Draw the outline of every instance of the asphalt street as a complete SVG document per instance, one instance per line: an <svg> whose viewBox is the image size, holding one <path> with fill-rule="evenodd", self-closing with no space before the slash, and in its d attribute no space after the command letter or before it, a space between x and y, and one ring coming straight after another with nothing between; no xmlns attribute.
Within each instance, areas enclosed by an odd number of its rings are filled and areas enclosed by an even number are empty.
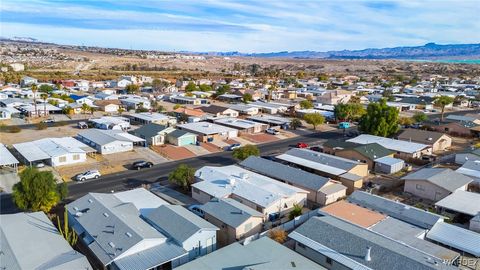
<svg viewBox="0 0 480 270"><path fill-rule="evenodd" d="M192 167L197 168L208 165L215 166L222 166L234 164L237 162L232 156L232 152L222 152L176 161L169 162L156 165L151 168L145 169L138 171L127 171L106 175L99 178L82 182L71 182L68 187L69 193L68 201L74 200L90 192L113 192L125 190L141 186L143 184L148 184L167 180L168 174L180 164L186 164ZM328 132L302 133L300 136L259 145L261 155L271 155L280 153L285 151L292 147L298 142L304 142L308 144L313 145L327 139L343 137L343 131L337 130ZM10 194L5 194L0 197L0 214L13 213L20 211L14 207Z"/></svg>

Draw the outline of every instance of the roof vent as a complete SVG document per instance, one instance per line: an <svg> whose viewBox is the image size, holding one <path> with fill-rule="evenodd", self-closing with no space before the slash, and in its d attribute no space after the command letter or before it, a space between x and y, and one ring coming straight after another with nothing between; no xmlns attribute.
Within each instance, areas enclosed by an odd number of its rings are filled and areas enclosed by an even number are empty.
<svg viewBox="0 0 480 270"><path fill-rule="evenodd" d="M244 180L248 179L249 175L247 174L249 173L244 172L240 173L240 178Z"/></svg>
<svg viewBox="0 0 480 270"><path fill-rule="evenodd" d="M75 206L73 209L76 211L80 210L79 209L79 208Z"/></svg>
<svg viewBox="0 0 480 270"><path fill-rule="evenodd" d="M92 199L88 199L89 204L90 203L93 203L93 200Z"/></svg>
<svg viewBox="0 0 480 270"><path fill-rule="evenodd" d="M367 247L367 249L366 254L364 259L366 260L364 261L370 262L371 260L371 247Z"/></svg>
<svg viewBox="0 0 480 270"><path fill-rule="evenodd" d="M103 214L105 217L109 217L108 213L104 212Z"/></svg>
<svg viewBox="0 0 480 270"><path fill-rule="evenodd" d="M426 140L431 141L434 139L430 137Z"/></svg>
<svg viewBox="0 0 480 270"><path fill-rule="evenodd" d="M131 238L132 236L133 235L129 232L127 232L125 233L127 237Z"/></svg>
<svg viewBox="0 0 480 270"><path fill-rule="evenodd" d="M81 212L76 212L75 215L76 217L80 217L84 214Z"/></svg>
<svg viewBox="0 0 480 270"><path fill-rule="evenodd" d="M235 179L231 178L229 180L229 185L234 186L235 184Z"/></svg>
<svg viewBox="0 0 480 270"><path fill-rule="evenodd" d="M110 247L115 248L115 244L112 242L107 243L110 245L108 246L112 246Z"/></svg>

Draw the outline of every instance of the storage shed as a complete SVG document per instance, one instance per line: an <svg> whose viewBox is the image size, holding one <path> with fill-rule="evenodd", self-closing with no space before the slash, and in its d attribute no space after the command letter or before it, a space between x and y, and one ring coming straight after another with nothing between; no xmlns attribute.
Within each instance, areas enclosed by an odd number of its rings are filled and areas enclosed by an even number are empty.
<svg viewBox="0 0 480 270"><path fill-rule="evenodd" d="M404 168L405 164L403 160L387 156L380 158L374 160L375 164L375 172L383 173L388 174L392 174L400 171Z"/></svg>

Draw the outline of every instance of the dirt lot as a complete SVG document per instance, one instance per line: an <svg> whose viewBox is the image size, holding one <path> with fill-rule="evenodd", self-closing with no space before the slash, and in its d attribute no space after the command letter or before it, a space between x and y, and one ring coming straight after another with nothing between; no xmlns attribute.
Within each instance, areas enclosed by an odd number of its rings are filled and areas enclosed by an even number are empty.
<svg viewBox="0 0 480 270"><path fill-rule="evenodd" d="M74 136L80 131L75 124L71 124L65 126L57 127L53 127L42 130L30 129L24 129L20 131L22 132L16 133L8 133L0 132L0 142L7 145L18 143L28 142L34 140L51 137L59 137Z"/></svg>
<svg viewBox="0 0 480 270"><path fill-rule="evenodd" d="M171 145L164 145L162 146L152 146L152 150L153 150L164 157L167 158L171 160L177 160L189 158L197 156L195 154L184 147L178 147Z"/></svg>

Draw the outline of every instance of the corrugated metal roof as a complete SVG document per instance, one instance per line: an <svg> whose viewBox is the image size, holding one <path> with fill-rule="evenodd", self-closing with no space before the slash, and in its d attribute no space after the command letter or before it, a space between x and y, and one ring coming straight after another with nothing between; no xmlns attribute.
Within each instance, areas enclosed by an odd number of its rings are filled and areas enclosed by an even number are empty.
<svg viewBox="0 0 480 270"><path fill-rule="evenodd" d="M471 254L477 257L480 257L480 234L466 229L443 222L439 222L433 226L431 230L427 234L427 238L429 239L457 249Z"/></svg>
<svg viewBox="0 0 480 270"><path fill-rule="evenodd" d="M408 142L406 141L396 140L367 134L363 134L353 138L346 141L361 144L368 144L375 143L379 144L384 147L391 150L406 153L415 153L427 148L431 147L424 144Z"/></svg>
<svg viewBox="0 0 480 270"><path fill-rule="evenodd" d="M350 195L347 200L353 203L381 212L398 219L423 228L429 229L439 221L445 219L442 216L411 206L375 195L357 190Z"/></svg>
<svg viewBox="0 0 480 270"><path fill-rule="evenodd" d="M377 163L385 164L390 166L401 163L403 163L405 162L401 159L394 158L392 157L386 156L373 160Z"/></svg>
<svg viewBox="0 0 480 270"><path fill-rule="evenodd" d="M225 133L233 131L238 131L235 129L220 125L206 122L192 122L194 123L189 123L185 124L177 125L178 128L187 130L198 134L202 134L209 135L214 134Z"/></svg>
<svg viewBox="0 0 480 270"><path fill-rule="evenodd" d="M0 143L0 166L18 164L19 162L10 152L6 147L4 144Z"/></svg>
<svg viewBox="0 0 480 270"><path fill-rule="evenodd" d="M424 168L420 170L409 174L401 179L413 181L417 180L422 181L427 181L445 189L449 191L453 192L462 187L468 184L474 180L471 178L448 168Z"/></svg>
<svg viewBox="0 0 480 270"><path fill-rule="evenodd" d="M435 203L436 206L451 210L468 215L473 216L477 215L480 211L480 193L477 193L460 190L458 190L441 200Z"/></svg>
<svg viewBox="0 0 480 270"><path fill-rule="evenodd" d="M50 159L51 157L37 146L34 142L26 142L24 143L14 144L12 145L27 161L31 162Z"/></svg>
<svg viewBox="0 0 480 270"><path fill-rule="evenodd" d="M262 158L253 156L251 156L246 159L239 164L248 169L264 175L284 181L290 183L312 190L319 190L328 183L329 179L315 174L309 173L300 169L292 167L276 162Z"/></svg>
<svg viewBox="0 0 480 270"><path fill-rule="evenodd" d="M188 256L188 252L181 247L172 242L166 242L164 243L153 247L133 254L115 261L114 264L121 270L140 270L151 269L183 256Z"/></svg>
<svg viewBox="0 0 480 270"><path fill-rule="evenodd" d="M178 244L181 244L188 239L200 231L207 230L214 231L218 230L218 228L193 213L182 206L178 205L163 205L150 212L146 217L150 222L150 223L159 228L169 236L176 240Z"/></svg>
<svg viewBox="0 0 480 270"><path fill-rule="evenodd" d="M232 227L235 228L242 224L247 220L253 216L263 218L263 214L253 209L234 200L229 198L223 199L215 199L201 206L201 209L205 212Z"/></svg>
<svg viewBox="0 0 480 270"><path fill-rule="evenodd" d="M322 153L319 153L311 150L294 148L281 155L277 156L277 158L288 162L320 171L325 172L329 174L335 175L339 175L347 172L356 166L361 164L361 163L351 160Z"/></svg>
<svg viewBox="0 0 480 270"><path fill-rule="evenodd" d="M336 256L333 259L344 265L351 265L351 269L388 269L395 270L414 269L418 270L427 269L457 269L442 263L443 261L435 258L427 254L400 242L334 217L326 215L327 216L313 217L306 222L289 235L291 238L310 247L319 253L328 256ZM364 259L367 247L371 247L371 260L367 261Z"/></svg>
<svg viewBox="0 0 480 270"><path fill-rule="evenodd" d="M117 141L134 142L141 142L145 140L120 130L111 130L91 129L81 131L78 135L82 137L99 145L104 145L113 142Z"/></svg>

